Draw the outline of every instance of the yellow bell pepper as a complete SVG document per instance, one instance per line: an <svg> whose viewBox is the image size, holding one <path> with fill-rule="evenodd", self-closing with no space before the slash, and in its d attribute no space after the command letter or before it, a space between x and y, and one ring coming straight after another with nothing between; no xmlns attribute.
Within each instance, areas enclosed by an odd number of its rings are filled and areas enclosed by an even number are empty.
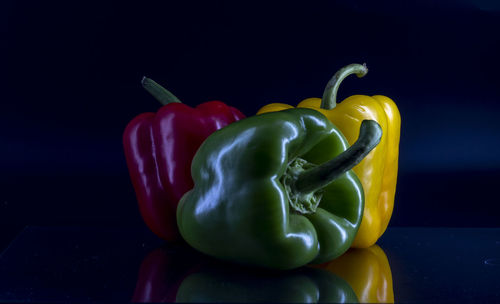
<svg viewBox="0 0 500 304"><path fill-rule="evenodd" d="M365 208L361 225L352 247L367 248L374 244L386 230L393 210L397 176L401 118L397 106L390 98L379 95L372 96L352 95L336 105L336 96L338 88L343 79L351 74L355 74L359 77L363 77L368 72L366 65L352 64L340 69L327 84L322 98L308 98L299 103L297 107L316 109L323 114L339 128L351 145L356 141L362 120L376 120L382 128L383 135L379 145L368 154L364 160L353 169L361 181L365 196ZM257 114L284 110L294 107L281 103L272 103L261 108Z"/></svg>
<svg viewBox="0 0 500 304"><path fill-rule="evenodd" d="M327 263L315 266L313 267L325 269L337 275L346 281L351 286L357 297L360 303L394 303L394 298L393 283L391 270L389 262L383 250L377 244L370 247L361 249L352 248L343 255L338 258Z"/></svg>

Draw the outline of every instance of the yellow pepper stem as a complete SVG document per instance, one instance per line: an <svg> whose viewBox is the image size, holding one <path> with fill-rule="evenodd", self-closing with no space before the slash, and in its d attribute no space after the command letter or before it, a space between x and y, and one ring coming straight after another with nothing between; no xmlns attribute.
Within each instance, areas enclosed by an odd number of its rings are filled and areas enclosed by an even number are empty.
<svg viewBox="0 0 500 304"><path fill-rule="evenodd" d="M328 110L335 108L336 104L336 97L338 89L342 81L348 76L352 74L356 74L360 78L366 75L368 71L366 64L351 64L342 68L338 71L335 74L328 82L324 91L321 104L321 108Z"/></svg>

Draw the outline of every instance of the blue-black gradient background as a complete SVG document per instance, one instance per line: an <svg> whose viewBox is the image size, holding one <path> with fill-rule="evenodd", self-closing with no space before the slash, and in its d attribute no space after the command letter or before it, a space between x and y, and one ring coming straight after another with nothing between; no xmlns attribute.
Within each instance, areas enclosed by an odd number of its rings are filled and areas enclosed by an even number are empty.
<svg viewBox="0 0 500 304"><path fill-rule="evenodd" d="M339 91L340 100L352 94L385 95L396 101L402 116L399 177L392 226L413 226L498 227L500 222L499 185L500 175L500 5L492 1L267 1L190 1L168 2L6 0L0 3L0 169L0 247L25 225L68 225L143 226L122 151L122 133L127 123L139 113L158 110L159 104L140 87L140 80L144 74L167 87L185 103L193 106L202 102L217 99L239 108L248 116L269 102L297 103L306 97L320 97L327 80L341 67L350 63L367 63L370 71L362 80L352 76L345 80Z"/></svg>

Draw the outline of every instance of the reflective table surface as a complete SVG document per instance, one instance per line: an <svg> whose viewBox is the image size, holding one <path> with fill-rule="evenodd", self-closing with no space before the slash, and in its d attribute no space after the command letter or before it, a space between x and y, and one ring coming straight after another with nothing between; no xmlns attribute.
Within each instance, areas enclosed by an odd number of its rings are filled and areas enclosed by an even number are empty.
<svg viewBox="0 0 500 304"><path fill-rule="evenodd" d="M339 258L326 264L304 267L291 271L272 271L248 268L208 258L182 245L167 245L146 229L126 228L69 227L26 227L0 255L0 302L165 302L373 302L500 302L500 229L482 228L390 228L374 247L349 251Z"/></svg>

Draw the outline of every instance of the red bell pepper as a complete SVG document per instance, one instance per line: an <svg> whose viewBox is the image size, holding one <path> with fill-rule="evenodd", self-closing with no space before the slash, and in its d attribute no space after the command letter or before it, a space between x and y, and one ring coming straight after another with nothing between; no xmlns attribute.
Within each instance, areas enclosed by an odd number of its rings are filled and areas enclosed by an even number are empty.
<svg viewBox="0 0 500 304"><path fill-rule="evenodd" d="M204 140L213 132L233 122L245 117L240 111L219 101L212 101L200 104L195 109L183 104L172 94L151 79L144 78L142 82L144 88L165 105L156 113L143 113L134 118L126 127L123 136L124 149L126 160L130 175L136 194L141 214L148 227L159 237L168 241L174 241L180 238L176 222L176 207L182 195L193 187L193 182L191 176L191 162L197 150Z"/></svg>

